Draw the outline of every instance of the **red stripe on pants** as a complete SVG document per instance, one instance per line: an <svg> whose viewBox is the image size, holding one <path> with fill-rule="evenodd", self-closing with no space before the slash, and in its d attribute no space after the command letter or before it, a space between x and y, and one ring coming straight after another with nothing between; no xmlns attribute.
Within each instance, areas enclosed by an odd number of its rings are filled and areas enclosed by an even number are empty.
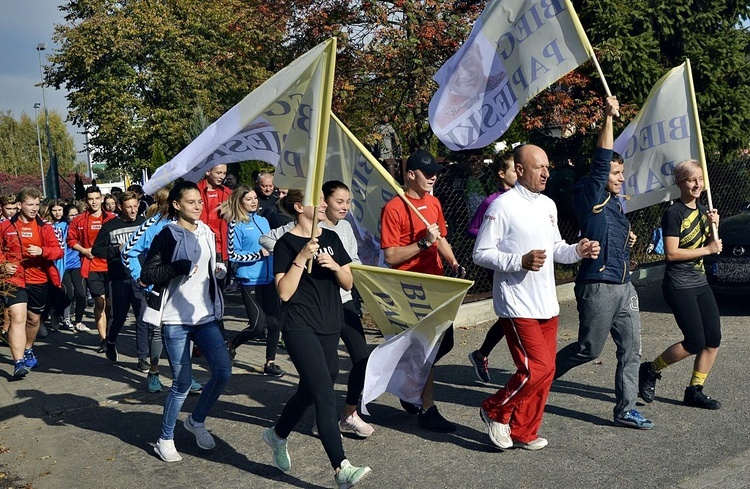
<svg viewBox="0 0 750 489"><path fill-rule="evenodd" d="M482 407L493 420L510 425L511 436L514 440L525 443L531 442L538 437L537 433L541 425L544 409L554 376L557 341L558 317L544 320L517 318L502 318L501 321L512 358L517 368L504 387L483 402Z"/></svg>

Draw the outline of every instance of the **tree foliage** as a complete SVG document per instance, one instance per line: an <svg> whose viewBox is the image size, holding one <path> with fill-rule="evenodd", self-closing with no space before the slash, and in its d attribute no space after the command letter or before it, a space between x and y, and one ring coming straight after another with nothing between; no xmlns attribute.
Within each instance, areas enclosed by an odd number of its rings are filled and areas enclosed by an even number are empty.
<svg viewBox="0 0 750 489"><path fill-rule="evenodd" d="M66 24L56 26L55 39L61 47L50 59L52 66L47 72L47 80L57 88L64 87L70 91L70 117L76 124L92 129L91 145L96 148L95 159L113 166L134 170L150 159L152 142L159 139L167 156L175 155L185 144L188 121L195 106L204 107L207 119L214 120L275 71L274 55L282 39L282 29L274 28L274 2L239 0L145 0L141 1L91 0L70 0L60 8L66 13Z"/></svg>
<svg viewBox="0 0 750 489"><path fill-rule="evenodd" d="M17 120L10 112L0 112L0 172L7 173L15 176L22 175L40 175L39 145L37 137L37 121L41 138L42 158L45 174L49 168L49 155L47 147L47 139L44 114L40 112L36 121L24 112ZM76 168L76 153L73 139L58 112L52 111L49 115L49 121L53 150L56 154L58 159L58 171L63 174L72 171Z"/></svg>
<svg viewBox="0 0 750 489"><path fill-rule="evenodd" d="M437 87L432 78L437 70L463 44L486 1L406 0L217 0L209 3L199 0L69 0L63 7L67 23L56 28L61 48L52 58L47 81L69 90L73 122L93 129L92 143L99 152L95 157L112 165L136 167L151 159L154 141L159 141L168 160L195 136L196 107L202 108L204 122L213 121L273 73L316 44L334 35L339 40L333 109L364 142L372 143L373 125L387 114L401 136L405 153L423 145L439 150L427 122L427 106ZM573 0L611 89L621 102L620 129L636 114L656 80L688 56L692 62L706 150L718 158L747 146L746 128L750 114L750 37L739 21L748 17L750 5L732 0L670 2L649 0ZM505 138L543 143L553 154L586 154L598 130L604 89L591 63L587 63L535 98L511 127ZM561 127L567 138L550 138L550 128Z"/></svg>

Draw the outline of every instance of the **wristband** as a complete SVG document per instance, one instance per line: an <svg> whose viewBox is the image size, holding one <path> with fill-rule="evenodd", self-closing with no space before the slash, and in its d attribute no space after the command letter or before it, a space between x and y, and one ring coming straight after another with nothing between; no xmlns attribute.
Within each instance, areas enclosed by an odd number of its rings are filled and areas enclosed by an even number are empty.
<svg viewBox="0 0 750 489"><path fill-rule="evenodd" d="M297 261L293 261L293 266L294 266L298 268L302 269L303 267L297 263L295 262Z"/></svg>

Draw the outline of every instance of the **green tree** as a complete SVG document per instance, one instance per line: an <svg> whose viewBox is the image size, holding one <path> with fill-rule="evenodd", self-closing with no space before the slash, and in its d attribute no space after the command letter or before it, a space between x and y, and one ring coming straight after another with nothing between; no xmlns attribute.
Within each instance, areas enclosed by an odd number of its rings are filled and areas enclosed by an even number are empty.
<svg viewBox="0 0 750 489"><path fill-rule="evenodd" d="M141 161L150 159L152 142L159 139L169 159L184 147L188 121L195 106L205 107L207 119L214 120L275 71L274 60L275 46L280 46L284 21L274 21L277 15L273 2L238 0L149 0L134 2L114 0L70 0L60 8L66 13L66 24L56 26L55 39L61 47L50 59L52 63L45 76L51 85L69 90L70 118L78 125L92 129L91 145L96 151L93 158L116 168L138 169Z"/></svg>
<svg viewBox="0 0 750 489"><path fill-rule="evenodd" d="M0 112L0 171L14 175L35 174L40 174L39 149L37 134L37 122L39 124L42 152L42 158L45 174L49 167L49 154L47 148L47 139L44 115L40 112L38 122L24 112L17 120L9 111ZM52 111L49 115L49 119L53 150L57 156L59 173L66 174L76 169L77 163L74 141L58 111Z"/></svg>

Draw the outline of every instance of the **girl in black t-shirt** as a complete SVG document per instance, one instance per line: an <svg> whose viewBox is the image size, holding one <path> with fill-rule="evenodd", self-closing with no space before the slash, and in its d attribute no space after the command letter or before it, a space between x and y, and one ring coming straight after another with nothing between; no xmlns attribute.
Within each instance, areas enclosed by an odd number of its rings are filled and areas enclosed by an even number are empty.
<svg viewBox="0 0 750 489"><path fill-rule="evenodd" d="M263 439L273 450L275 466L286 473L291 467L287 446L287 438L309 406L314 404L318 429L321 441L335 472L335 481L341 487L350 487L370 472L370 467L353 467L345 457L337 420L334 382L337 375L337 350L343 319L343 310L338 288L350 290L354 282L348 264L352 260L335 232L315 226L312 234L314 217L317 211L317 220L325 220L326 205L322 198L318 207L304 205L304 191L292 189L281 202L281 209L296 218L295 226L278 240L274 248L274 273L277 290L282 303L280 321L287 351L297 370L300 378L297 392L287 402L277 423L263 433ZM312 271L308 274L307 263L312 259Z"/></svg>
<svg viewBox="0 0 750 489"><path fill-rule="evenodd" d="M668 348L652 362L644 362L640 367L639 389L641 397L648 403L654 400L656 380L661 378L661 370L692 355L696 355L692 377L684 395L684 405L708 409L720 409L721 403L703 394L703 385L717 356L721 340L720 315L714 296L707 282L703 265L703 256L721 253L722 241L711 238L710 225L718 225L719 217L716 209L708 210L697 201L704 187L703 174L700 164L694 160L687 160L676 165L674 171L675 183L679 186L681 195L663 214L662 225L666 265L662 288L665 300L673 312L685 339Z"/></svg>

